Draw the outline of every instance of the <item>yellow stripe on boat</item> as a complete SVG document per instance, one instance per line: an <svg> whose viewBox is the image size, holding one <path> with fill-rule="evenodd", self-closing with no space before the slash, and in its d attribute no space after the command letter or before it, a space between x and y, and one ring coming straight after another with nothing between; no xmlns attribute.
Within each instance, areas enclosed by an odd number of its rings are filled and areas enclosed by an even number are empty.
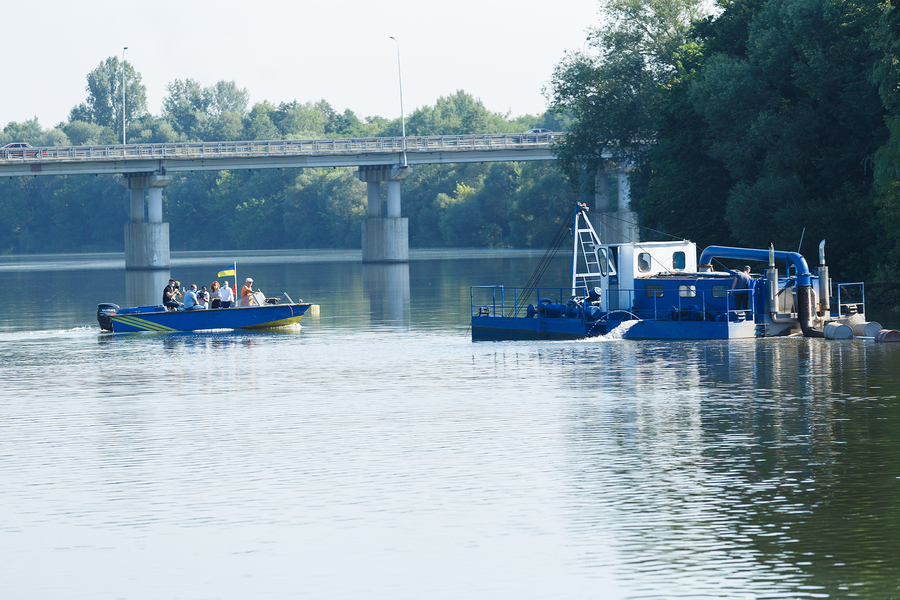
<svg viewBox="0 0 900 600"><path fill-rule="evenodd" d="M280 327L298 323L301 319L303 315L299 315L279 320L248 326L240 327L243 329L259 329Z"/></svg>
<svg viewBox="0 0 900 600"><path fill-rule="evenodd" d="M140 329L151 331L177 331L176 329L158 324L141 318L129 315L118 315L112 317L112 321L128 325Z"/></svg>

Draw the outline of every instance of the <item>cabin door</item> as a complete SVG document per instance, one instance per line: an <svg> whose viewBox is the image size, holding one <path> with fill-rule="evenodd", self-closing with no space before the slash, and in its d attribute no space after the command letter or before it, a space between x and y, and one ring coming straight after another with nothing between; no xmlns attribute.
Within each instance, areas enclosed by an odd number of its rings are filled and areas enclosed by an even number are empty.
<svg viewBox="0 0 900 600"><path fill-rule="evenodd" d="M604 302L606 303L605 310L610 311L620 309L619 278L617 268L619 257L618 247L614 246L610 246L605 249L608 253L607 258L609 269L608 271L609 275L604 282Z"/></svg>

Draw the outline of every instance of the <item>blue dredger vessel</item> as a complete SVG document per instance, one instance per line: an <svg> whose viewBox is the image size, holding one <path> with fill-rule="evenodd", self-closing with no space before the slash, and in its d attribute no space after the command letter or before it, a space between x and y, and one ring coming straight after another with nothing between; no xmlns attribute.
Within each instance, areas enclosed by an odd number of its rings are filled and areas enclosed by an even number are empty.
<svg viewBox="0 0 900 600"><path fill-rule="evenodd" d="M591 224L585 204L575 204L574 210L571 288L507 288L501 285L471 287L471 331L473 340L548 340L577 339L603 335L634 339L731 339L797 335L834 338L867 337L882 341L896 341L900 334L865 320L864 283L832 283L824 258L824 239L819 246L819 263L813 273L802 255L796 252L716 246L706 247L697 259L697 246L689 240L603 244ZM763 274L750 275L749 290L732 289L735 272L713 270L713 259L767 263Z"/></svg>

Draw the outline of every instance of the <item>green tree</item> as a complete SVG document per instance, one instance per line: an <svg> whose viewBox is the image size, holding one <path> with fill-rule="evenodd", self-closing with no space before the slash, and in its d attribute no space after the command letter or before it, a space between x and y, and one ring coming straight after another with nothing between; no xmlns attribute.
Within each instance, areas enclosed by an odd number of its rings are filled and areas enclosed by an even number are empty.
<svg viewBox="0 0 900 600"><path fill-rule="evenodd" d="M329 104L324 99L317 102L300 103L296 101L280 104L277 109L271 112L270 118L278 130L280 135L270 139L312 139L324 137L328 125L335 118L335 113Z"/></svg>
<svg viewBox="0 0 900 600"><path fill-rule="evenodd" d="M479 133L500 133L513 131L505 116L498 113L492 113L485 108L482 102L459 89L455 94L439 98L434 107L422 107L415 110L406 123L407 134L421 136L456 135Z"/></svg>
<svg viewBox="0 0 900 600"><path fill-rule="evenodd" d="M190 79L173 81L166 86L168 94L163 102L162 117L187 141L203 141L196 136L206 122L210 108L213 102L213 95L210 89L202 87L198 81Z"/></svg>
<svg viewBox="0 0 900 600"><path fill-rule="evenodd" d="M88 94L86 102L73 109L70 115L70 120L78 120L108 127L117 132L122 132L123 106L123 77L124 75L125 103L124 119L129 123L147 112L145 87L141 82L141 76L127 60L123 63L113 55L102 62L88 74L86 90Z"/></svg>
<svg viewBox="0 0 900 600"><path fill-rule="evenodd" d="M707 151L707 138L703 127L697 127L703 121L688 97L688 91L700 68L703 57L699 44L688 44L677 55L678 73L662 88L657 143L651 148L645 167L632 176L632 206L638 213L647 238L667 238L658 232L683 238L690 238L702 247L711 244L731 244L733 239L725 218L725 199L735 182L721 161L711 157Z"/></svg>
<svg viewBox="0 0 900 600"><path fill-rule="evenodd" d="M76 120L67 122L62 127L71 144L76 146L85 145L111 145L117 143L118 139L116 133L111 128L83 121Z"/></svg>
<svg viewBox="0 0 900 600"><path fill-rule="evenodd" d="M891 260L884 263L876 276L881 279L893 280L900 264L900 11L893 0L881 3L881 11L873 34L872 47L880 55L873 68L871 78L876 85L885 111L885 124L888 130L888 138L874 155L874 174L878 194L877 201L882 213L881 221L886 231L886 243L891 251Z"/></svg>
<svg viewBox="0 0 900 600"><path fill-rule="evenodd" d="M249 93L246 89L238 88L235 82L222 80L210 87L203 87L197 80L187 79L174 81L167 85L168 94L163 103L162 117L176 131L180 138L186 141L217 141L241 139L244 133L243 117L246 113Z"/></svg>
<svg viewBox="0 0 900 600"><path fill-rule="evenodd" d="M276 108L268 102L262 102L254 105L249 114L244 121L244 129L247 139L256 140L272 140L281 139L281 134L273 121L273 116L276 112Z"/></svg>
<svg viewBox="0 0 900 600"><path fill-rule="evenodd" d="M593 187L594 177L584 177L583 172L593 173L604 164L606 153L642 165L650 142L655 136L655 121L658 113L660 85L676 71L675 52L687 41L690 25L704 14L702 0L606 0L601 3L603 24L591 30L588 43L597 56L579 51L566 56L553 73L549 94L552 113L571 115L570 135L556 147L560 165L574 188Z"/></svg>
<svg viewBox="0 0 900 600"><path fill-rule="evenodd" d="M301 169L295 178L293 185L286 190L283 218L285 240L288 247L345 248L360 246L360 223L366 214L366 186L353 175L353 169Z"/></svg>
<svg viewBox="0 0 900 600"><path fill-rule="evenodd" d="M211 103L209 108L212 115L219 116L227 112L234 113L242 117L247 112L250 95L249 91L245 88L239 88L234 81L228 81L220 80L211 88Z"/></svg>
<svg viewBox="0 0 900 600"><path fill-rule="evenodd" d="M132 123L129 129L131 133L128 138L128 143L173 143L179 141L180 136L166 119L155 118L148 114L144 116Z"/></svg>
<svg viewBox="0 0 900 600"><path fill-rule="evenodd" d="M551 163L522 163L518 185L509 210L509 224L508 245L518 247L548 248L564 219L572 202L572 197L569 193L562 173Z"/></svg>
<svg viewBox="0 0 900 600"><path fill-rule="evenodd" d="M352 137L359 138L372 136L372 133L366 123L363 123L352 110L346 109L342 114L335 114L334 118L326 124L324 132L327 137Z"/></svg>
<svg viewBox="0 0 900 600"><path fill-rule="evenodd" d="M877 16L877 2L812 2L808 0L769 0L759 5L753 2L746 40L716 40L719 51L706 59L687 89L687 98L703 130L701 144L709 157L722 165L733 183L723 194L725 219L735 240L744 246L763 247L772 241L780 248L795 248L805 227L808 241L827 238L835 261L833 273L869 271L884 248L875 243L862 250L857 240L878 232L871 175L866 162L887 138L882 104L867 78L877 57L870 48L870 33ZM690 168L686 160L675 160L667 171ZM729 36L735 29L733 18L724 20ZM716 35L715 23L706 28L707 35ZM722 14L741 9L736 2ZM668 131L660 131L660 139L671 137Z"/></svg>

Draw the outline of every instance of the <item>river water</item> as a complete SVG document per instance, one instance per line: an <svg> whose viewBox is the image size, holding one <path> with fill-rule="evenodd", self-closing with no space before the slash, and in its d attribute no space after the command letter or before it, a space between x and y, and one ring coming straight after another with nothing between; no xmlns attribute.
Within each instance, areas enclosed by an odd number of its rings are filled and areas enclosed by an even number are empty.
<svg viewBox="0 0 900 600"><path fill-rule="evenodd" d="M322 306L296 329L267 332L107 335L96 328L95 304L124 298L122 256L0 257L7 294L0 323L0 595L5 599L405 599L894 598L900 595L900 345L797 339L685 342L598 340L574 342L471 342L468 335L469 285L525 283L540 253L414 252L409 266L363 266L354 252L250 253L237 257L239 278L251 276L270 297L283 293ZM234 256L173 254L173 276L186 283L208 284ZM564 261L544 277L565 286Z"/></svg>

